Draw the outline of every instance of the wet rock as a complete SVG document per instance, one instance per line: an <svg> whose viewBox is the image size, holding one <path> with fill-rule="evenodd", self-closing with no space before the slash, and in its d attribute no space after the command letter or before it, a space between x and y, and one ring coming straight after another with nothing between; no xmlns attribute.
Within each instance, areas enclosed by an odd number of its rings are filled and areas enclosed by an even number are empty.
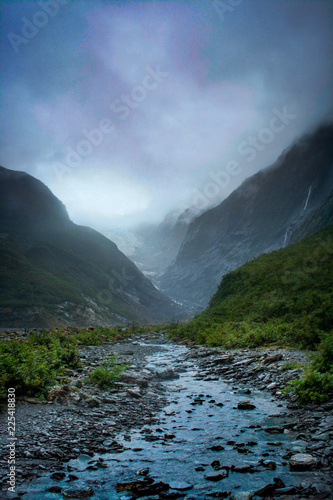
<svg viewBox="0 0 333 500"><path fill-rule="evenodd" d="M116 484L116 490L117 492L126 491L131 491L138 490L138 489L146 487L154 482L152 478L147 478L143 480L138 480L127 482L120 482Z"/></svg>
<svg viewBox="0 0 333 500"><path fill-rule="evenodd" d="M256 408L256 406L248 401L240 401L237 406L237 409L242 410L252 410Z"/></svg>
<svg viewBox="0 0 333 500"><path fill-rule="evenodd" d="M283 359L283 355L281 354L277 354L270 356L264 359L263 362L264 364L268 364L279 361Z"/></svg>
<svg viewBox="0 0 333 500"><path fill-rule="evenodd" d="M275 427L271 426L273 427L268 427L264 429L265 431L266 432L270 434L283 434L285 429L282 427Z"/></svg>
<svg viewBox="0 0 333 500"><path fill-rule="evenodd" d="M214 470L220 470L221 468L221 464L219 460L215 460L211 463L211 467L212 466Z"/></svg>
<svg viewBox="0 0 333 500"><path fill-rule="evenodd" d="M213 446L208 448L209 450L216 451L221 451L225 449L224 446L220 445L213 445Z"/></svg>
<svg viewBox="0 0 333 500"><path fill-rule="evenodd" d="M139 469L136 473L136 475L145 476L147 476L149 473L150 469L148 468L142 468L144 469Z"/></svg>
<svg viewBox="0 0 333 500"><path fill-rule="evenodd" d="M290 470L293 471L307 471L312 470L316 468L318 464L317 459L312 456L313 455L300 453L295 455L294 455L290 458L289 462Z"/></svg>
<svg viewBox="0 0 333 500"><path fill-rule="evenodd" d="M164 370L160 370L156 371L156 376L161 379L164 380L177 379L179 378L179 374L174 371L175 370L170 369L166 369Z"/></svg>
<svg viewBox="0 0 333 500"><path fill-rule="evenodd" d="M148 380L144 378L142 378L138 372L125 372L120 375L120 381L122 382L135 384L141 387L146 388L148 387Z"/></svg>
<svg viewBox="0 0 333 500"><path fill-rule="evenodd" d="M277 489L283 488L287 487L286 486L283 481L279 478L278 477L274 477L273 480L275 484Z"/></svg>
<svg viewBox="0 0 333 500"><path fill-rule="evenodd" d="M165 433L164 436L165 439L172 439L176 437L175 434L169 433Z"/></svg>
<svg viewBox="0 0 333 500"><path fill-rule="evenodd" d="M254 465L248 465L246 466L238 467L232 466L231 468L232 472L245 473L254 473L261 472L257 469L256 469Z"/></svg>
<svg viewBox="0 0 333 500"><path fill-rule="evenodd" d="M324 432L322 433L317 433L312 436L311 437L311 441L329 441L330 438L332 433L330 432Z"/></svg>
<svg viewBox="0 0 333 500"><path fill-rule="evenodd" d="M268 497L272 497L275 493L275 491L277 487L275 483L271 483L267 485L255 491L254 491L253 495L258 496L265 498Z"/></svg>
<svg viewBox="0 0 333 500"><path fill-rule="evenodd" d="M46 490L47 492L54 493L61 493L62 489L60 486L52 486Z"/></svg>
<svg viewBox="0 0 333 500"><path fill-rule="evenodd" d="M267 390L272 390L276 389L279 385L278 383L274 382L273 382L267 386Z"/></svg>
<svg viewBox="0 0 333 500"><path fill-rule="evenodd" d="M142 398L142 396L140 392L138 391L140 390L131 389L127 389L127 393L131 396L136 399L138 399Z"/></svg>
<svg viewBox="0 0 333 500"><path fill-rule="evenodd" d="M276 462L275 462L271 460L263 461L265 460L260 460L259 463L261 465L267 470L275 470L276 468Z"/></svg>
<svg viewBox="0 0 333 500"><path fill-rule="evenodd" d="M289 495L294 495L297 491L296 487L295 486L291 486L293 487L279 488L275 493L275 494L280 496Z"/></svg>
<svg viewBox="0 0 333 500"><path fill-rule="evenodd" d="M90 497L94 495L94 491L93 489L89 487L90 488L75 489L63 490L62 494L64 498L72 498L79 499L86 498Z"/></svg>
<svg viewBox="0 0 333 500"><path fill-rule="evenodd" d="M232 362L234 358L235 357L231 356L227 355L229 356L221 356L213 360L214 364L221 364L228 363L232 363Z"/></svg>
<svg viewBox="0 0 333 500"><path fill-rule="evenodd" d="M187 491L193 488L193 485L189 483L183 482L174 481L169 484L170 488L176 490L183 491Z"/></svg>
<svg viewBox="0 0 333 500"><path fill-rule="evenodd" d="M51 473L51 478L57 480L63 480L66 476L67 475L63 472L56 472L52 474Z"/></svg>
<svg viewBox="0 0 333 500"><path fill-rule="evenodd" d="M214 474L207 474L205 477L205 479L210 481L217 482L229 476L228 472L222 472L224 473Z"/></svg>
<svg viewBox="0 0 333 500"><path fill-rule="evenodd" d="M135 489L135 488L131 491L133 492L135 496L145 496L156 495L166 491L170 488L168 484L161 481L160 482L146 486L147 487L142 487Z"/></svg>
<svg viewBox="0 0 333 500"><path fill-rule="evenodd" d="M233 367L238 367L247 366L251 364L255 361L255 358L247 358L247 359L239 361L233 364Z"/></svg>
<svg viewBox="0 0 333 500"><path fill-rule="evenodd" d="M79 477L73 474L69 474L69 476L68 476L70 481L80 480L79 479Z"/></svg>

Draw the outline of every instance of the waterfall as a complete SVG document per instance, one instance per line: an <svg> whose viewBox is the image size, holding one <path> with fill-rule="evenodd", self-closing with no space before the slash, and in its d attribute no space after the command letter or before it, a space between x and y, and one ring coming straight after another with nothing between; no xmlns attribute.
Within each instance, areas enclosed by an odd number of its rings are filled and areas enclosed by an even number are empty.
<svg viewBox="0 0 333 500"><path fill-rule="evenodd" d="M312 184L309 189L308 195L303 209L303 213L306 210L308 203L312 190Z"/></svg>
<svg viewBox="0 0 333 500"><path fill-rule="evenodd" d="M283 248L287 247L286 246L289 233L293 226L297 225L298 221L300 221L302 214L306 211L311 194L312 190L312 184L309 189L307 197L303 208L301 212L301 213L291 220L291 222L287 228L284 238Z"/></svg>

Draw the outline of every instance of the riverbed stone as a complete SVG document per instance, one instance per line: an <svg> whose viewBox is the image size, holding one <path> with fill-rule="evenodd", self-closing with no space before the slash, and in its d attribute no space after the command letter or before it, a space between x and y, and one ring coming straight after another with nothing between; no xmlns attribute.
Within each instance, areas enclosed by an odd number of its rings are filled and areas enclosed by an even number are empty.
<svg viewBox="0 0 333 500"><path fill-rule="evenodd" d="M187 491L193 488L193 485L189 483L185 482L177 481L173 481L169 483L170 488L176 490L183 491Z"/></svg>
<svg viewBox="0 0 333 500"><path fill-rule="evenodd" d="M64 498L72 498L79 499L86 498L90 497L94 495L94 491L90 486L89 488L73 489L63 490L62 494Z"/></svg>
<svg viewBox="0 0 333 500"><path fill-rule="evenodd" d="M256 408L256 406L250 402L248 401L240 401L237 406L237 409L242 410L252 410Z"/></svg>
<svg viewBox="0 0 333 500"><path fill-rule="evenodd" d="M62 472L56 472L52 474L51 473L51 478L55 480L61 480L65 478L66 477L66 473Z"/></svg>
<svg viewBox="0 0 333 500"><path fill-rule="evenodd" d="M311 455L309 454L299 453L297 454L292 456L289 461L290 470L293 471L307 471L315 469L317 467L318 463L317 459Z"/></svg>
<svg viewBox="0 0 333 500"><path fill-rule="evenodd" d="M252 493L256 496L262 497L264 498L273 496L277 487L278 486L274 483L271 483L267 485L253 492L255 493Z"/></svg>
<svg viewBox="0 0 333 500"><path fill-rule="evenodd" d="M136 399L138 399L142 398L142 395L139 390L133 389L127 389L127 393L131 396Z"/></svg>
<svg viewBox="0 0 333 500"><path fill-rule="evenodd" d="M214 482L217 482L227 477L228 477L228 472L221 472L223 473L215 474L207 474L205 477L206 480Z"/></svg>
<svg viewBox="0 0 333 500"><path fill-rule="evenodd" d="M179 374L177 373L172 369L163 369L165 370L160 370L156 371L156 376L161 379L164 380L178 379L179 378Z"/></svg>
<svg viewBox="0 0 333 500"><path fill-rule="evenodd" d="M135 384L143 388L147 388L148 386L148 381L146 378L142 378L142 376L137 372L133 372L127 371L129 372L125 372L120 375L120 381L123 382L128 383Z"/></svg>
<svg viewBox="0 0 333 500"><path fill-rule="evenodd" d="M283 355L279 353L265 358L263 361L264 364L268 364L279 361L283 359Z"/></svg>
<svg viewBox="0 0 333 500"><path fill-rule="evenodd" d="M51 493L61 493L62 489L60 486L53 486L49 487L46 491L50 492Z"/></svg>

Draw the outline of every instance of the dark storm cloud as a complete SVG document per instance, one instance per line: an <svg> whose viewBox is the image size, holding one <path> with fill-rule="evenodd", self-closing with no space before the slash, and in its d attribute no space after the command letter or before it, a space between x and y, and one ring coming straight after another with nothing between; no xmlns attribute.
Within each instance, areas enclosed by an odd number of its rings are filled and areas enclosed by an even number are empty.
<svg viewBox="0 0 333 500"><path fill-rule="evenodd" d="M325 116L330 107L332 78L331 37L332 5L330 1L244 0L239 2L187 1L155 1L137 2L44 0L40 2L26 1L4 1L2 8L3 125L1 137L2 162L5 167L28 171L48 184L67 205L74 219L90 223L139 214L147 219L157 216L181 202L192 203L195 188L202 189L212 172L220 172L233 157L246 167L210 201L216 203L246 177L272 160L298 135ZM239 146L268 126L276 110L281 113L284 108L295 117L260 150L253 161L239 154ZM40 25L29 38L25 37L31 27L29 23Z"/></svg>

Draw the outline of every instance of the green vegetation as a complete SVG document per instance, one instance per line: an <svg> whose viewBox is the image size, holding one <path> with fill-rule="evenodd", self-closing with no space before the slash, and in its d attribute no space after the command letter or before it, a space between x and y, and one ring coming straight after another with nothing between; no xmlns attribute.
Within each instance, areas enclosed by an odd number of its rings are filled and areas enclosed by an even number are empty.
<svg viewBox="0 0 333 500"><path fill-rule="evenodd" d="M114 283L109 275L108 269L117 269L118 263L110 250L110 261L107 268L105 263L101 264L95 261L85 253L81 256L72 253L70 249L62 250L50 244L36 245L27 250L22 242L10 237L0 241L0 285L1 325L16 325L16 316L26 318L27 324L56 327L65 325L64 318L70 317L73 322L82 322L87 308L92 309L98 319L107 323L115 320L115 314L132 321L139 321L138 313L133 305L124 302L122 283L115 283L113 287L109 288L109 282ZM133 284L138 277L129 264L122 268L133 278ZM65 245L66 240L59 237L58 241L59 245ZM91 244L91 236L88 231L86 236ZM79 251L84 253L84 244ZM143 288L142 294L146 293Z"/></svg>
<svg viewBox="0 0 333 500"><path fill-rule="evenodd" d="M30 396L34 396L45 397L50 386L55 383L56 377L60 375L66 367L74 367L78 366L79 362L78 352L76 347L77 343L73 336L68 336L61 332L53 332L44 330L39 333L34 332L25 340L20 339L16 340L0 342L0 397L6 397L6 390L10 387L14 387L17 395L23 394Z"/></svg>
<svg viewBox="0 0 333 500"><path fill-rule="evenodd" d="M285 392L296 396L297 400L302 404L313 403L321 403L326 401L330 398L330 393L333 387L333 336L331 331L330 333L322 334L321 342L318 344L317 349L312 355L312 361L309 367L300 379L289 382L286 387Z"/></svg>
<svg viewBox="0 0 333 500"><path fill-rule="evenodd" d="M30 332L27 338L21 338L14 340L0 340L0 398L6 398L8 387L14 387L17 395L35 396L43 398L47 396L49 388L56 383L57 377L63 375L67 368L76 368L80 365L78 347L85 345L98 345L106 341L114 341L125 337L133 332L133 327L126 328L118 327L111 328L102 327L94 329L86 329L70 328L62 330L46 330Z"/></svg>
<svg viewBox="0 0 333 500"><path fill-rule="evenodd" d="M223 277L216 293L211 299L208 309L186 324L172 324L167 327L170 336L177 339L226 348L255 348L272 344L296 347L316 351L310 369L301 380L289 386L301 402L324 400L332 384L333 350L333 225L328 227L294 245L259 257Z"/></svg>
<svg viewBox="0 0 333 500"><path fill-rule="evenodd" d="M119 376L126 368L126 364L117 364L115 356L109 356L104 360L102 364L91 372L89 374L84 381L94 384L103 389L109 388L113 386L115 381L119 380Z"/></svg>

